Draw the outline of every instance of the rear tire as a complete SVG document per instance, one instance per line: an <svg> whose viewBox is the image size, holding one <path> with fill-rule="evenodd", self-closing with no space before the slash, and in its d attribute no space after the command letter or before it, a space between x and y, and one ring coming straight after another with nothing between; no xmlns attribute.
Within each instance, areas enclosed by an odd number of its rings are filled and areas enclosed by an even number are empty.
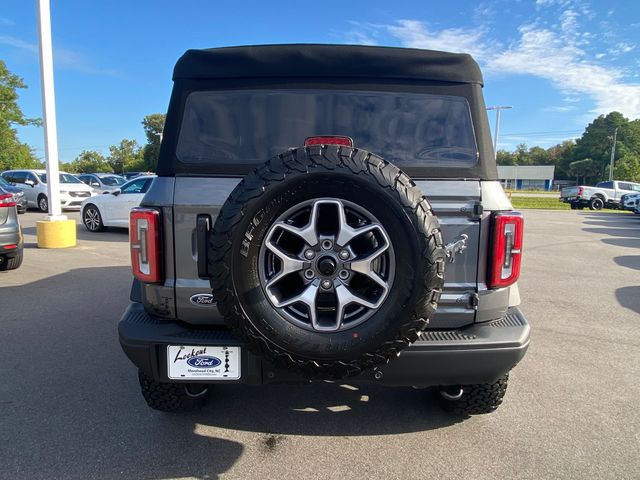
<svg viewBox="0 0 640 480"><path fill-rule="evenodd" d="M571 210L575 210L578 209L578 205L575 203L571 203L570 206Z"/></svg>
<svg viewBox="0 0 640 480"><path fill-rule="evenodd" d="M599 197L593 197L589 202L589 209L592 210L602 210L604 207L604 201Z"/></svg>
<svg viewBox="0 0 640 480"><path fill-rule="evenodd" d="M98 232L102 231L106 228L103 223L99 209L93 204L88 204L84 209L82 213L82 219L85 226L90 232Z"/></svg>
<svg viewBox="0 0 640 480"><path fill-rule="evenodd" d="M166 412L183 412L196 410L204 406L210 394L210 385L175 383L162 383L154 380L140 370L138 376L142 394L149 407L156 410Z"/></svg>
<svg viewBox="0 0 640 480"><path fill-rule="evenodd" d="M14 270L20 267L23 261L23 252L21 252L15 256L10 258L4 257L0 263L0 271Z"/></svg>
<svg viewBox="0 0 640 480"><path fill-rule="evenodd" d="M508 374L506 374L493 383L464 385L456 387L440 387L438 396L441 407L446 411L459 416L467 417L471 415L485 414L493 412L501 405L507 389L508 379ZM458 397L460 387L463 393Z"/></svg>
<svg viewBox="0 0 640 480"><path fill-rule="evenodd" d="M38 208L41 212L46 213L48 212L48 200L46 196L41 194L38 198Z"/></svg>

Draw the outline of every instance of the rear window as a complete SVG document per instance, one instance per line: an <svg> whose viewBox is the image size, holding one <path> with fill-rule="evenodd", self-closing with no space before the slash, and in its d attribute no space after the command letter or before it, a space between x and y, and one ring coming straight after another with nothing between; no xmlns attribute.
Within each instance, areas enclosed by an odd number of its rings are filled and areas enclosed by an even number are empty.
<svg viewBox="0 0 640 480"><path fill-rule="evenodd" d="M194 92L187 97L177 148L178 161L188 164L212 164L225 166L262 163L267 159L291 148L302 146L306 137L320 135L344 135L352 138L355 147L369 150L402 167L468 167L476 164L478 157L469 104L464 97L412 93L320 90L284 90L274 91L247 90L239 91Z"/></svg>

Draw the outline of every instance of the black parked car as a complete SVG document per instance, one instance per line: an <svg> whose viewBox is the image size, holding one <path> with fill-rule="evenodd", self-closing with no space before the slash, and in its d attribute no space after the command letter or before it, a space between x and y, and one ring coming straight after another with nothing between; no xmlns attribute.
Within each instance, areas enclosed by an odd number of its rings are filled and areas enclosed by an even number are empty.
<svg viewBox="0 0 640 480"><path fill-rule="evenodd" d="M27 203L25 195L23 191L18 187L4 179L1 175L0 177L0 189L3 189L7 192L12 194L15 201L18 213L22 214L26 212L27 208Z"/></svg>
<svg viewBox="0 0 640 480"><path fill-rule="evenodd" d="M23 241L21 229L18 218L16 204L13 194L1 187L0 188L0 270L11 270L16 269L22 264L23 254Z"/></svg>

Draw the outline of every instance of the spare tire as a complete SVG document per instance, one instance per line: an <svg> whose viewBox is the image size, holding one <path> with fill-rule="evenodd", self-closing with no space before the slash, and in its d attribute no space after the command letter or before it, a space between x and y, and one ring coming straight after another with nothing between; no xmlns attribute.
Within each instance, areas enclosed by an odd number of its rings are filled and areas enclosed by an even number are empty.
<svg viewBox="0 0 640 480"><path fill-rule="evenodd" d="M387 362L416 340L437 308L444 280L445 253L439 224L428 201L410 178L395 166L373 154L362 150L335 146L315 146L294 149L273 158L244 178L228 198L217 218L210 238L209 255L212 288L219 310L236 333L276 366L294 371L308 378L335 379L355 375Z"/></svg>

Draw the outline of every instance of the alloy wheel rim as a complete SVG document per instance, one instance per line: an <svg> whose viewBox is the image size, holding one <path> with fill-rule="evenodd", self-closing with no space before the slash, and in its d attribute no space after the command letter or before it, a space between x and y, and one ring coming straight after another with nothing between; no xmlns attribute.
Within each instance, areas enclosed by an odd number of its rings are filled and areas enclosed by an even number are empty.
<svg viewBox="0 0 640 480"><path fill-rule="evenodd" d="M99 216L97 210L90 208L85 211L85 223L89 228L91 230L96 230L99 226Z"/></svg>
<svg viewBox="0 0 640 480"><path fill-rule="evenodd" d="M269 302L282 316L292 323L307 330L323 332L336 332L352 328L363 323L380 308L388 296L393 284L395 272L395 254L389 235L375 216L360 205L337 198L321 198L307 201L290 208L279 217L268 230L259 253L259 275L261 286Z"/></svg>

